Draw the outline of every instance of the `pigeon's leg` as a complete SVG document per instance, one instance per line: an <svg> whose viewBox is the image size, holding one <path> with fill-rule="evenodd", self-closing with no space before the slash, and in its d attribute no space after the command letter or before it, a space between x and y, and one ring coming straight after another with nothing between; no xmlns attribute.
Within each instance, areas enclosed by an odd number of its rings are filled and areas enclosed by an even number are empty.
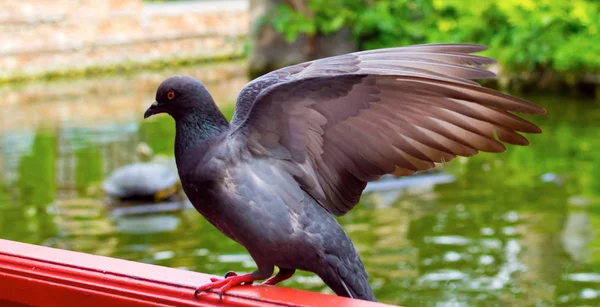
<svg viewBox="0 0 600 307"><path fill-rule="evenodd" d="M220 300L222 300L222 296L226 291L235 286L247 283L252 283L253 281L266 279L272 275L274 270L273 266L260 266L257 270L250 274L238 275L234 272L228 272L225 279L211 278L212 282L201 286L197 288L194 294L195 297L204 292L211 289L215 289L218 292Z"/></svg>
<svg viewBox="0 0 600 307"><path fill-rule="evenodd" d="M295 273L295 269L292 269L280 268L279 272L274 276L265 281L263 284L270 285L275 285L278 283L288 279Z"/></svg>

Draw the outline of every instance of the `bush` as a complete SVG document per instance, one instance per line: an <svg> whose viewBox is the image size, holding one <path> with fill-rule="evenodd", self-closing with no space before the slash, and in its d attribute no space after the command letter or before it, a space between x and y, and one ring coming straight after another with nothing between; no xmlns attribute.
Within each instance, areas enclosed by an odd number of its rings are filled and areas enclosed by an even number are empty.
<svg viewBox="0 0 600 307"><path fill-rule="evenodd" d="M486 44L491 48L485 54L496 58L505 70L512 71L549 69L560 73L597 73L600 69L600 45L598 41L600 26L600 4L594 0L572 0L568 1L538 0L469 1L459 0L309 0L308 4L313 16L305 16L285 4L279 4L269 19L277 31L285 34L286 39L293 40L300 33L314 34L318 32L325 34L332 33L344 27L350 28L361 49L367 49L423 43L444 42L464 42Z"/></svg>

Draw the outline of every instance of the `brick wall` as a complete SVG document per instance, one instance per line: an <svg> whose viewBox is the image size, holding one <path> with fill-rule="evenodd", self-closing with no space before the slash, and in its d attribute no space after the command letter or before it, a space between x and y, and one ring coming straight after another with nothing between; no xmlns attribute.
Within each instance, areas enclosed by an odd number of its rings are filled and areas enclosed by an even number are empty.
<svg viewBox="0 0 600 307"><path fill-rule="evenodd" d="M248 32L249 24L246 0L203 1L174 3L144 3L140 0L1 0L0 5L0 78L9 79L13 76L37 75L55 71L81 70L90 67L117 65L129 63L146 63L158 60L197 57L211 57L241 54L244 39Z"/></svg>

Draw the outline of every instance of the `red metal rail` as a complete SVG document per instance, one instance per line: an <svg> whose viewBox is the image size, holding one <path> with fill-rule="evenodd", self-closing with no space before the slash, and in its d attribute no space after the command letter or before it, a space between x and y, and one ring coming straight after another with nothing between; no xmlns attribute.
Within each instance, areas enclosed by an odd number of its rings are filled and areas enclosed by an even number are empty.
<svg viewBox="0 0 600 307"><path fill-rule="evenodd" d="M273 286L241 286L228 291L220 302L217 294L213 293L202 294L197 300L193 295L195 286L208 282L211 275L123 260L33 245L4 240L0 239L0 306L12 307L35 306L53 307L140 306L284 306L310 306L381 307L385 305L329 295Z"/></svg>

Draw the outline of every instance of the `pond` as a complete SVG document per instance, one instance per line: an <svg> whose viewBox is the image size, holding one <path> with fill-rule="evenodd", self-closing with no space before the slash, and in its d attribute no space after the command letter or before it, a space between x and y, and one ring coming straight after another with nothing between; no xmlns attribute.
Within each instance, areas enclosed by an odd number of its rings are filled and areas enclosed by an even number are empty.
<svg viewBox="0 0 600 307"><path fill-rule="evenodd" d="M549 114L531 119L544 130L543 134L530 136L531 145L527 147L510 146L504 154L481 154L471 158L461 158L445 165L440 174L454 179L435 184L427 180L410 184L406 187L366 193L358 207L339 220L353 240L366 265L376 296L383 302L408 306L547 306L600 305L600 115L598 102L566 97L532 95L525 97L547 108ZM0 210L0 238L220 275L228 271L251 272L255 265L244 249L218 232L192 209L129 215L107 208L99 186L102 180L119 167L136 161L135 148L141 142L147 142L155 154L172 156L174 131L172 120L164 115L142 122L143 111L152 102L155 88L164 78L176 74L191 74L203 79L229 117L237 93L247 80L243 63L220 64L83 80L40 83L0 88ZM309 273L298 273L283 286L331 293L318 278Z"/></svg>

